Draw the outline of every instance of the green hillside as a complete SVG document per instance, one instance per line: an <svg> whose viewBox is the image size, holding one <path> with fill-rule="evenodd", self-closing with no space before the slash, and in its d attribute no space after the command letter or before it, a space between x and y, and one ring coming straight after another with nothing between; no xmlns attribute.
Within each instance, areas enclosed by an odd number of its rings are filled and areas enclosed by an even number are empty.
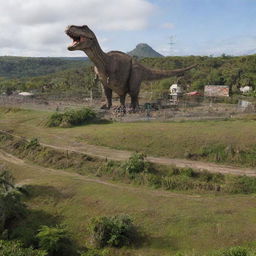
<svg viewBox="0 0 256 256"><path fill-rule="evenodd" d="M47 92L58 91L84 91L93 86L93 73L90 67L91 62L86 58L59 58L33 58L11 57L0 57L0 92L11 91L19 89L23 90L40 89L47 86ZM198 90L203 90L204 86L208 84L217 85L226 85L230 87L230 91L234 94L239 93L239 88L245 86L251 86L255 91L256 85L256 55L234 57L224 55L220 57L202 56L186 56L180 57L176 56L161 58L145 58L138 60L146 66L157 69L173 69L185 67L195 63L199 66L187 72L183 76L178 79L180 83L187 86L189 91ZM170 83L177 83L177 76L151 83L152 90L161 94L169 89ZM148 84L141 87L147 91Z"/></svg>
<svg viewBox="0 0 256 256"><path fill-rule="evenodd" d="M245 86L252 86L255 91L256 85L256 55L240 56L233 57L232 56L223 55L219 57L203 56L176 56L161 58L146 58L141 60L142 64L157 69L172 69L185 67L195 63L199 66L185 73L179 80L181 83L189 86L189 90L202 90L206 84L215 85L226 85L230 87L232 93L236 93L239 92L239 88ZM156 82L155 87L162 90L169 89L170 82L176 82L178 77L172 77L166 82Z"/></svg>
<svg viewBox="0 0 256 256"><path fill-rule="evenodd" d="M88 65L88 58L66 58L36 57L24 57L4 56L0 56L0 77L11 78L16 78L31 77L40 76L56 72L61 70L80 67Z"/></svg>

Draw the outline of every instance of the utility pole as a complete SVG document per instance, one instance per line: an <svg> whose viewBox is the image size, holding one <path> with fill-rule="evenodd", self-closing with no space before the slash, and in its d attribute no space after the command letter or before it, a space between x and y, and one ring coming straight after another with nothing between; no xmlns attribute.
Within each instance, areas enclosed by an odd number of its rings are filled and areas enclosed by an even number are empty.
<svg viewBox="0 0 256 256"><path fill-rule="evenodd" d="M174 41L174 37L172 34L169 39L170 54L171 56L174 48L175 42Z"/></svg>

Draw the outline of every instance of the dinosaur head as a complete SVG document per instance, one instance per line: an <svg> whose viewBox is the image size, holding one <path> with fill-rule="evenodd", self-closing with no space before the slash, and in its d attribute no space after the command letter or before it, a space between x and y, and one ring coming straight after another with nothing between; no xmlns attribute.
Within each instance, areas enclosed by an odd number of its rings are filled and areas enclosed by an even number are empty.
<svg viewBox="0 0 256 256"><path fill-rule="evenodd" d="M95 34L90 30L88 26L84 25L85 26L79 26L71 25L66 28L65 33L74 41L68 46L68 50L72 51L77 50L84 50L91 47L97 39L96 38Z"/></svg>

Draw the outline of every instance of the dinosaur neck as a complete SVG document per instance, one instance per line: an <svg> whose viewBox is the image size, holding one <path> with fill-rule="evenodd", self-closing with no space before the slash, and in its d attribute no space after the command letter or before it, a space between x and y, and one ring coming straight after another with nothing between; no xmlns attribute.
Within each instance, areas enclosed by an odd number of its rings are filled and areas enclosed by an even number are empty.
<svg viewBox="0 0 256 256"><path fill-rule="evenodd" d="M100 72L106 73L107 67L108 56L101 48L97 40L93 46L89 48L84 50L84 51L86 54L95 65L99 71Z"/></svg>

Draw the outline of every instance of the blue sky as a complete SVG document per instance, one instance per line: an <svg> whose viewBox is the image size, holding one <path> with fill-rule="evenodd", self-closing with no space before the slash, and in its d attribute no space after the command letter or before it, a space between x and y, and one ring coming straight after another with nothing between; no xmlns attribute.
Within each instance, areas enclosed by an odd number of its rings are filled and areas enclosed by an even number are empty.
<svg viewBox="0 0 256 256"><path fill-rule="evenodd" d="M8 1L0 0L1 5L0 14L0 55L43 56L82 56L82 52L67 52L66 47L70 40L63 32L67 24L88 25L95 32L104 51L119 50L126 52L133 49L139 43L146 43L164 55L219 55L223 53L233 55L256 53L256 0L107 0L54 0L12 0ZM169 45L171 35L175 44L171 51Z"/></svg>
<svg viewBox="0 0 256 256"><path fill-rule="evenodd" d="M166 55L188 55L192 54L211 55L219 55L223 53L235 55L244 54L251 51L256 51L256 0L151 0L150 2L155 5L155 9L149 18L149 26L141 31L133 31L122 33L120 39L116 37L116 47L120 45L127 50L132 48L136 43L143 42L148 43L157 50ZM168 44L172 35L174 44L172 51ZM170 24L169 28L166 24Z"/></svg>
<svg viewBox="0 0 256 256"><path fill-rule="evenodd" d="M188 54L194 52L194 53L221 54L222 51L228 54L237 54L256 49L256 31L255 27L256 21L256 0L169 0L158 0L151 2L160 7L160 14L156 20L160 23L165 22L169 22L173 24L174 28L168 32L175 34L176 44L174 50ZM159 31L159 36L164 36L167 31Z"/></svg>

